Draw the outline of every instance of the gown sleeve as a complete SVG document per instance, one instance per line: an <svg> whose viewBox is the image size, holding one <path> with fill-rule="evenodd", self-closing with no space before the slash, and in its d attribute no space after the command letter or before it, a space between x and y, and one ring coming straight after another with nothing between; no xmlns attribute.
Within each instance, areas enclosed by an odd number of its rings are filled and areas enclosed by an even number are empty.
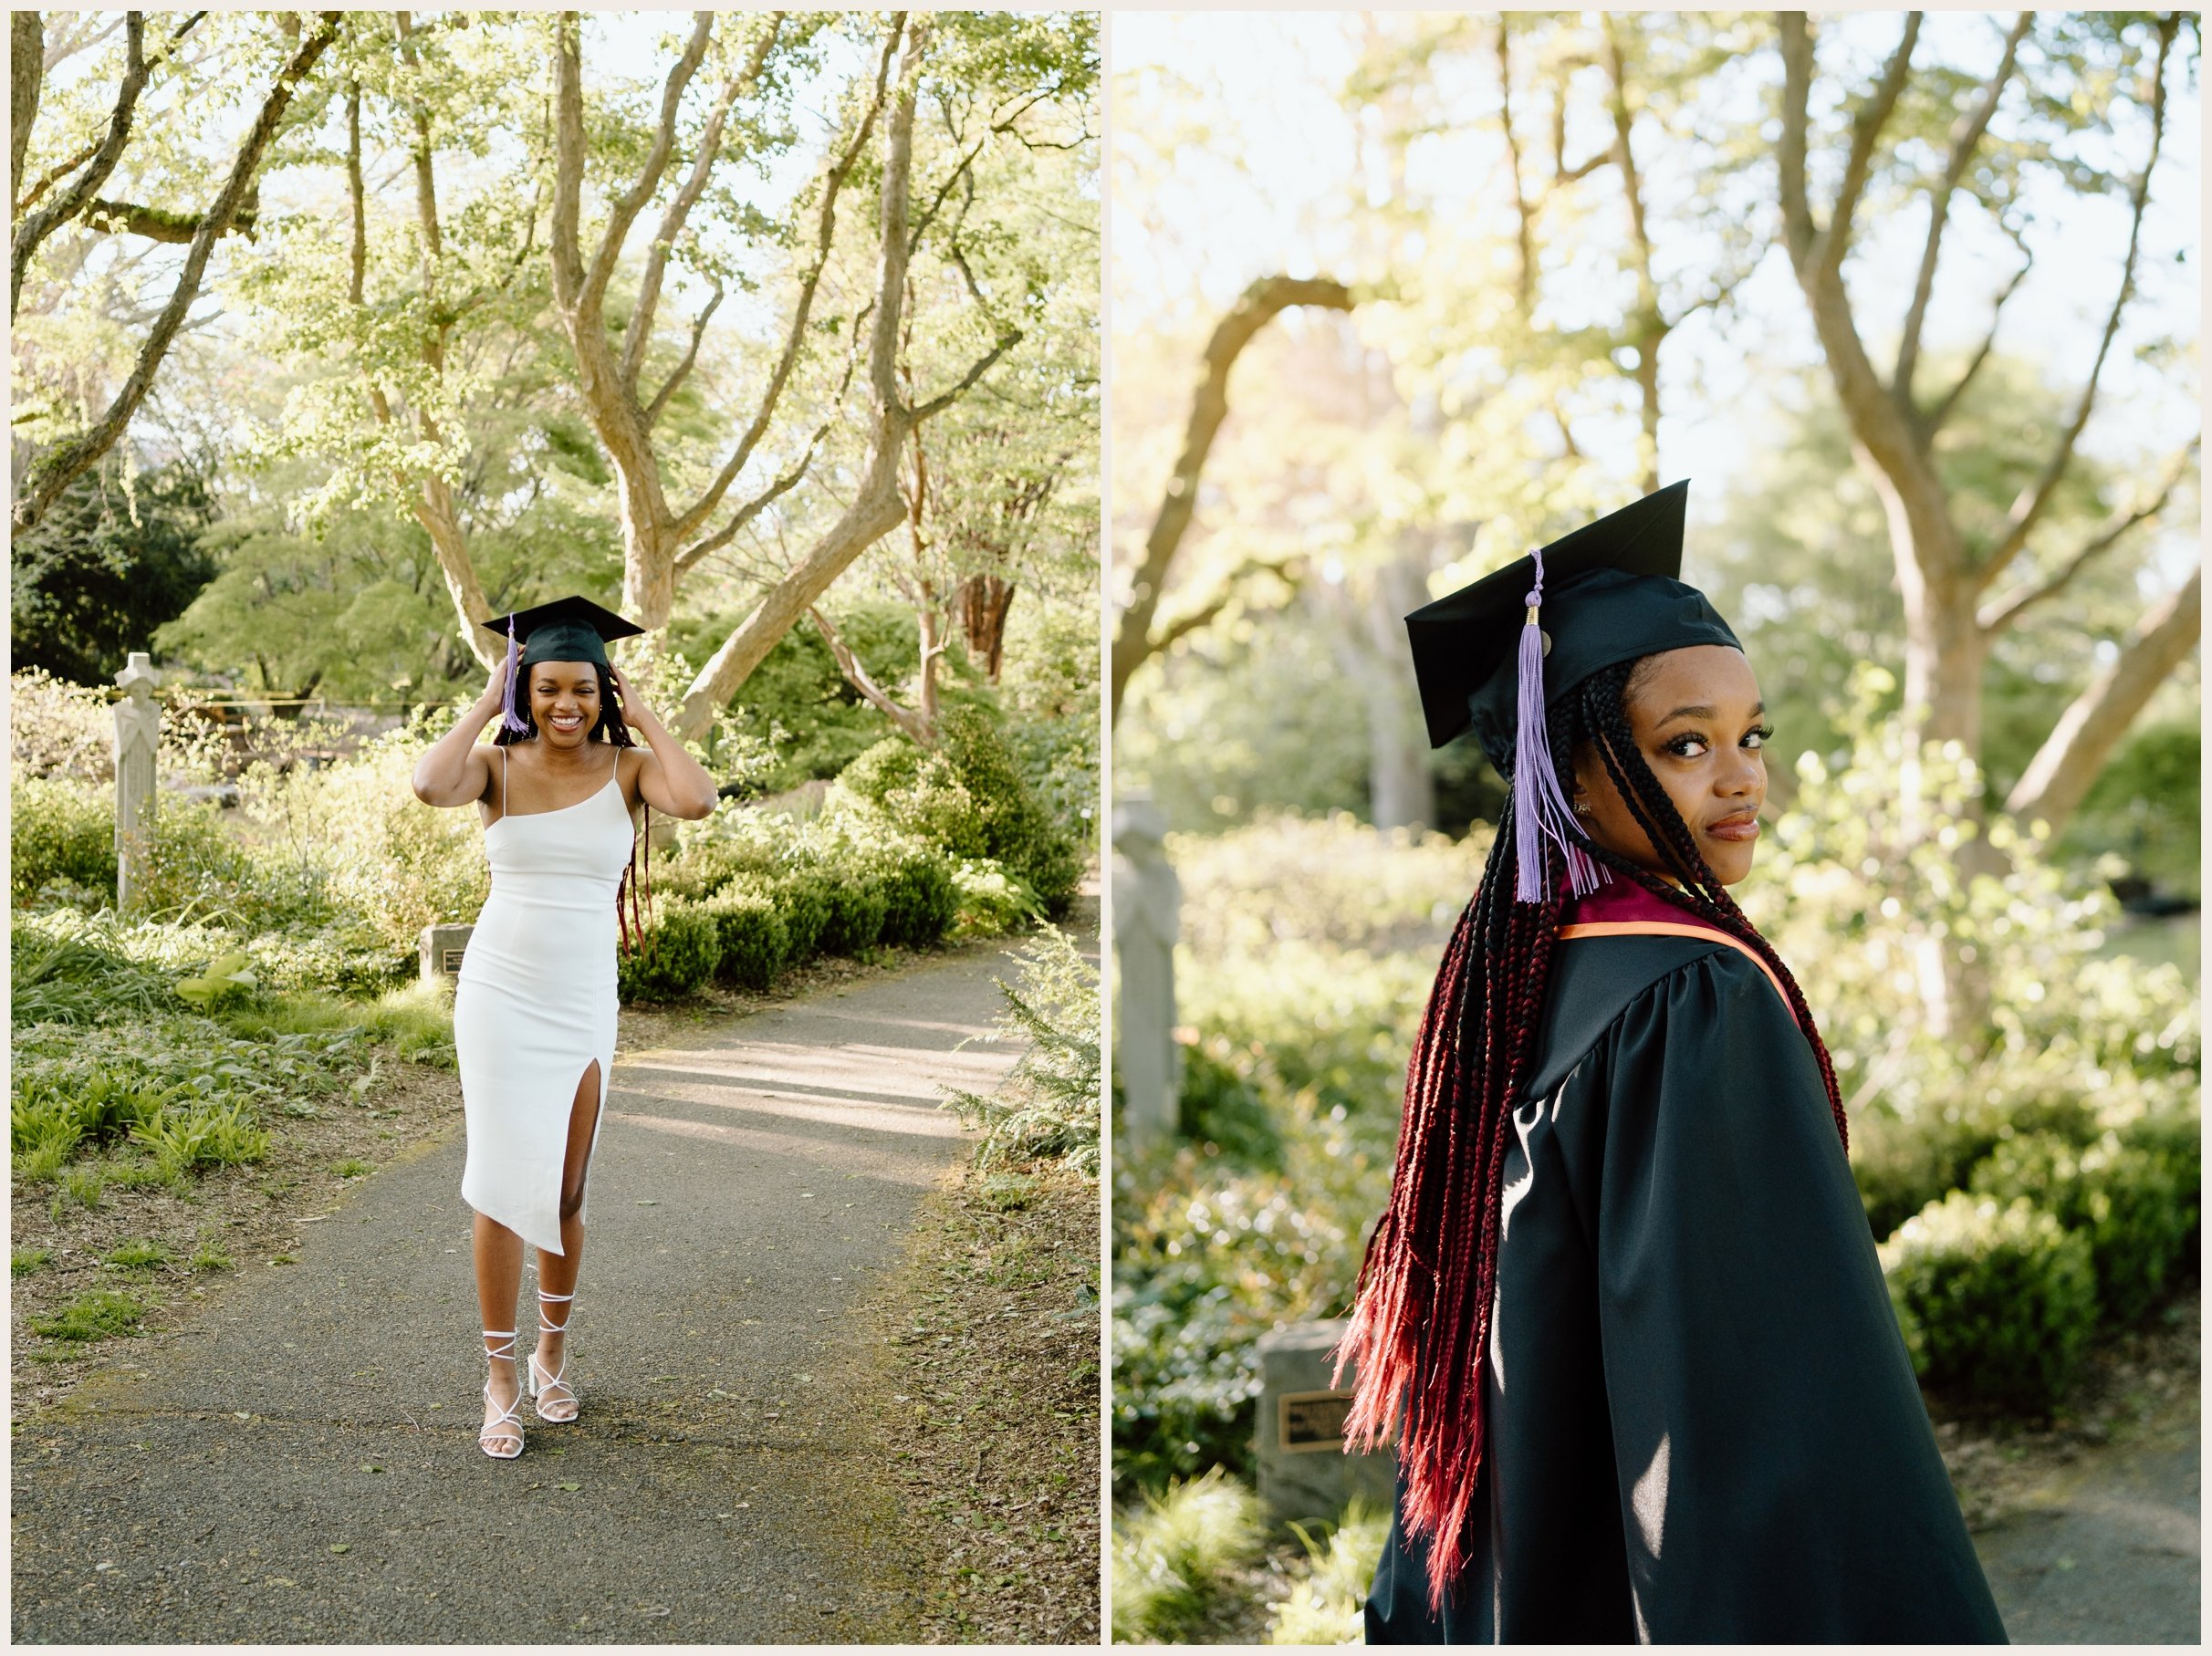
<svg viewBox="0 0 2212 1656"><path fill-rule="evenodd" d="M1727 950L1681 966L1633 1002L1595 1052L1608 1103L1595 1224L1602 1349L1630 1577L1639 1634L1654 1640L2003 1642L2005 1634L1944 1465L1885 1291L1878 1259L1811 1050L1774 987L1752 962Z"/></svg>

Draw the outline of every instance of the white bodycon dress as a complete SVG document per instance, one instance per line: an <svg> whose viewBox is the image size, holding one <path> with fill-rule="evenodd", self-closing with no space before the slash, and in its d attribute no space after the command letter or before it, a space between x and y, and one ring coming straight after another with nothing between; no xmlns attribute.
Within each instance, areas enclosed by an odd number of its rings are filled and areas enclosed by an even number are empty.
<svg viewBox="0 0 2212 1656"><path fill-rule="evenodd" d="M598 1060L602 1107L613 1059L617 1027L617 891L631 855L634 830L618 783L619 754L605 786L581 803L553 811L503 816L485 831L492 887L465 948L456 984L453 1022L468 1140L462 1192L467 1204L546 1252L562 1253L558 1209L570 1109L586 1067Z"/></svg>

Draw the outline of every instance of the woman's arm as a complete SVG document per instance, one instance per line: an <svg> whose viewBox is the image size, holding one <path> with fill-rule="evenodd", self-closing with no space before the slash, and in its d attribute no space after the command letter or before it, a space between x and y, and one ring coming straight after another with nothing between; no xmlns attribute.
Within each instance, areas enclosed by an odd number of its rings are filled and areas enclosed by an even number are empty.
<svg viewBox="0 0 2212 1656"><path fill-rule="evenodd" d="M412 773L412 783L416 797L428 805L443 807L461 807L482 799L490 783L490 768L485 751L476 744L479 734L504 708L505 665L495 670L483 694L456 724L424 753Z"/></svg>
<svg viewBox="0 0 2212 1656"><path fill-rule="evenodd" d="M611 669L625 722L644 737L647 749L637 775L637 794L650 807L678 818L701 819L712 814L719 799L714 779L668 731L641 696L634 693L620 667Z"/></svg>

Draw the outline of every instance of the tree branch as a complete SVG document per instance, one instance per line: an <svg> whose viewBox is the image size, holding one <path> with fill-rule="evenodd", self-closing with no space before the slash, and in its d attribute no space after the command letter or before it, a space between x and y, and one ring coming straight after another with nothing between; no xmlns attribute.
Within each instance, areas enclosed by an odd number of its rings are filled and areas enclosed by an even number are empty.
<svg viewBox="0 0 2212 1656"><path fill-rule="evenodd" d="M924 749L936 746L936 733L921 714L905 707L875 683L857 657L819 608L809 604L807 612L828 644L842 675L862 698L887 716L903 731Z"/></svg>
<svg viewBox="0 0 2212 1656"><path fill-rule="evenodd" d="M1130 599L1117 623L1110 663L1110 715L1116 714L1128 682L1137 668L1156 651L1153 623L1175 553L1194 516L1201 474L1209 451L1228 411L1227 382L1237 358L1257 331L1284 309L1303 305L1350 312L1356 301L1345 284L1326 278L1299 279L1279 275L1256 279L1216 327L1204 351L1183 447L1168 480L1132 586Z"/></svg>
<svg viewBox="0 0 2212 1656"><path fill-rule="evenodd" d="M648 154L635 182L613 205L585 286L585 305L595 316L634 221L657 190L673 151L675 127L683 94L704 57L716 17L713 12L697 13L694 29L686 47L665 78L658 121Z"/></svg>
<svg viewBox="0 0 2212 1656"><path fill-rule="evenodd" d="M910 411L912 420L918 424L944 411L974 386L1004 354L1020 341L1024 336L1019 329L1007 329L1002 333L991 349L975 362L959 381L944 391L913 408Z"/></svg>
<svg viewBox="0 0 2212 1656"><path fill-rule="evenodd" d="M644 409L644 419L648 429L656 422L670 399L694 368L706 328L725 295L723 283L717 277L709 302L694 318L690 339L685 354Z"/></svg>
<svg viewBox="0 0 2212 1656"><path fill-rule="evenodd" d="M760 494L740 506L720 531L692 547L676 559L673 569L679 577L688 572L705 557L726 545L770 504L797 485L807 474L823 440L836 423L833 418L818 427L798 462Z"/></svg>
<svg viewBox="0 0 2212 1656"><path fill-rule="evenodd" d="M2050 578L2040 584L2027 584L1985 609L1977 620L1984 633L1993 635L2014 624L2024 610L2062 591L2086 565L2122 538L2130 530L2163 512L2177 484L2186 474L2199 447L2195 438L2172 462L2155 495L2144 505L2115 514Z"/></svg>
<svg viewBox="0 0 2212 1656"><path fill-rule="evenodd" d="M99 232L120 232L171 245L190 245L203 222L203 215L173 213L144 205L95 199L85 210L83 220L88 228ZM257 224L257 185L220 234L243 234L253 240Z"/></svg>
<svg viewBox="0 0 2212 1656"><path fill-rule="evenodd" d="M2091 417L2102 375L2126 305L2131 297L2152 178L2162 148L2166 101L2164 70L2180 20L2178 13L2160 19L2151 96L2152 134L2149 156L2133 191L2131 232L2120 283L2101 338L2097 354L2072 419L2037 482L2017 497L2008 516L2007 531L1990 554L1973 572L1978 588L1986 588L2019 552L2069 468L2079 438Z"/></svg>
<svg viewBox="0 0 2212 1656"><path fill-rule="evenodd" d="M1892 384L1894 393L1904 406L1912 407L1912 389L1927 307L1931 299L1942 239L1946 227L1951 202L1993 117L2015 66L2018 49L2033 23L2032 12L2021 12L2007 36L2000 63L1987 83L1975 107L1956 120L1944 172L1930 198L1930 217L1913 297L1903 328Z"/></svg>
<svg viewBox="0 0 2212 1656"><path fill-rule="evenodd" d="M1990 325L1980 346L1950 390L1923 419L1924 429L1931 437L1947 422L1963 395L1991 355L2003 309L2033 266L2033 254L2022 244L2023 261L1992 304Z"/></svg>
<svg viewBox="0 0 2212 1656"><path fill-rule="evenodd" d="M2113 661L2067 710L2007 800L2007 810L2024 821L2044 820L2055 833L2065 826L2134 719L2165 679L2196 645L2201 632L2201 564L2178 590L2143 620Z"/></svg>
<svg viewBox="0 0 2212 1656"><path fill-rule="evenodd" d="M754 416L721 471L695 504L676 517L671 537L679 540L695 532L715 511L769 427L776 408L796 366L818 289L834 240L836 203L840 191L861 156L887 95L892 69L904 28L904 15L900 13L889 31L880 60L874 89L851 143L835 160L824 176L813 259L801 283L784 346Z"/></svg>
<svg viewBox="0 0 2212 1656"><path fill-rule="evenodd" d="M242 144L223 191L203 218L169 300L141 346L132 373L99 421L89 430L56 446L33 470L14 512L18 529L29 529L65 489L112 447L145 397L164 355L195 298L215 242L247 196L263 157L298 85L336 36L343 13L325 12L279 73Z"/></svg>
<svg viewBox="0 0 2212 1656"><path fill-rule="evenodd" d="M667 259L688 218L688 214L705 188L719 155L725 121L736 100L754 87L780 31L785 14L772 14L768 27L758 42L743 71L729 79L706 122L689 174L666 209L648 253L627 334L621 372L622 383L634 395L642 369L663 282Z"/></svg>
<svg viewBox="0 0 2212 1656"><path fill-rule="evenodd" d="M1823 238L1821 260L1832 271L1839 271L1852 237L1852 220L1872 171L1873 157L1881 133L1894 112L1909 78L1911 58L1915 47L1923 15L1917 12L1907 14L1903 34L1874 90L1853 119L1852 141L1842 177Z"/></svg>
<svg viewBox="0 0 2212 1656"><path fill-rule="evenodd" d="M12 320L19 307L20 292L32 255L55 229L77 215L117 166L132 128L137 102L151 71L144 54L144 23L142 14L131 12L126 17L126 67L106 132L88 165L48 205L27 215L16 230L11 254L10 316Z"/></svg>

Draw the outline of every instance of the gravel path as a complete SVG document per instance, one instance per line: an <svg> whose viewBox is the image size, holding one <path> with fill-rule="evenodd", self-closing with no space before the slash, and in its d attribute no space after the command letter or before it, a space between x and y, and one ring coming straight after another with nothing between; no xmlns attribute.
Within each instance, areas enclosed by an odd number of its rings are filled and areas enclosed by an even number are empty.
<svg viewBox="0 0 2212 1656"><path fill-rule="evenodd" d="M526 1454L498 1464L475 1450L481 1379L457 1130L370 1180L308 1227L297 1265L255 1273L162 1341L118 1342L116 1365L16 1433L13 1448L12 1630L17 1641L797 1641L897 1639L913 1616L914 1581L890 1536L898 1498L850 1400L837 1394L842 1321L899 1255L920 1200L965 1152L955 1118L934 1108L945 1084L988 1090L1017 1055L995 1045L958 1046L988 1029L1009 964L996 947L979 947L618 1056L594 1176L591 1239L572 1326L583 1421L549 1428L528 1419Z"/></svg>

